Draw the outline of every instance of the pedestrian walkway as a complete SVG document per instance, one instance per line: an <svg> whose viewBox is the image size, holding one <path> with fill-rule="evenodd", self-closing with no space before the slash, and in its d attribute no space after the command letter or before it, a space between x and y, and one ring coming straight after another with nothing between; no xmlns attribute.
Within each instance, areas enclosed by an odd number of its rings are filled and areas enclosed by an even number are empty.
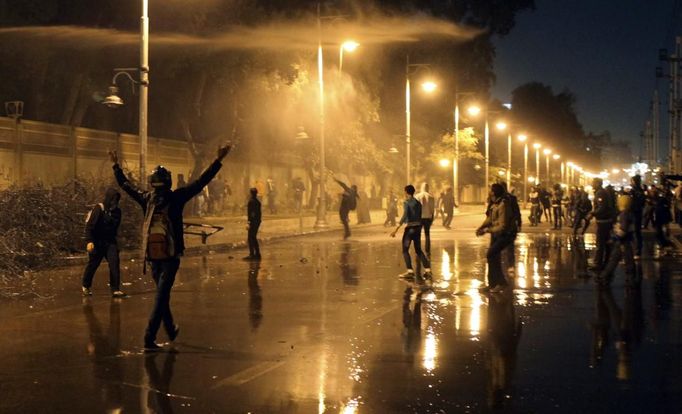
<svg viewBox="0 0 682 414"><path fill-rule="evenodd" d="M324 231L337 231L342 232L343 228L336 212L328 212L327 217L328 227L321 229L314 229L316 217L310 213L299 216L285 215L287 216L265 215L259 233L259 239L266 241L276 239L314 233ZM190 235L186 237L186 244L191 252L203 249L220 250L244 246L247 235L245 216L230 216L228 217L206 217L186 218L185 221L191 223L204 223L223 227L223 230L209 237L205 246L201 242L201 237ZM351 212L350 218L351 230L356 227L363 227L375 225L383 225L386 215L385 210L372 210L371 215L371 223L358 225L356 212ZM483 206L475 205L466 205L457 210L454 217L466 215L481 214L484 210Z"/></svg>

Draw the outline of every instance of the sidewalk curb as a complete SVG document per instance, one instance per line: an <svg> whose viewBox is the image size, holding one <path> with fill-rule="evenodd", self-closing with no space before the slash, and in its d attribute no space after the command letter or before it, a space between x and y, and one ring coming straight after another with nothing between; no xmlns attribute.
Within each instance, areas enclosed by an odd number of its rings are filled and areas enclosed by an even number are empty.
<svg viewBox="0 0 682 414"><path fill-rule="evenodd" d="M240 241L238 242L221 243L193 246L185 249L184 256L195 256L212 252L217 252L222 253L247 247L246 241ZM259 238L259 242L266 243L287 239L334 232L340 232L344 229L341 227L331 227L327 229L306 231L299 233L277 235ZM85 254L80 255L69 256L58 258L56 267L83 265L87 263L89 257ZM141 255L139 251L135 250L125 250L120 253L120 261L141 260ZM353 228L360 228L383 227L382 223L372 223L370 224L362 224L353 226ZM458 214L454 217L462 217L482 214L480 213L469 212Z"/></svg>

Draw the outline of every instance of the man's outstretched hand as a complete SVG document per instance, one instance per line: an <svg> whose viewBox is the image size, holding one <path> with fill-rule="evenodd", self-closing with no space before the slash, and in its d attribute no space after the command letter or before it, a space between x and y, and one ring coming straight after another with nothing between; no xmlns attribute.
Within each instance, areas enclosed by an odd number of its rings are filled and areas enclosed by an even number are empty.
<svg viewBox="0 0 682 414"><path fill-rule="evenodd" d="M217 158L220 162L221 161L228 155L231 150L231 144L225 144L227 145L218 148L217 153Z"/></svg>
<svg viewBox="0 0 682 414"><path fill-rule="evenodd" d="M111 150L108 152L110 160L114 164L118 164L118 158L117 151L115 150Z"/></svg>

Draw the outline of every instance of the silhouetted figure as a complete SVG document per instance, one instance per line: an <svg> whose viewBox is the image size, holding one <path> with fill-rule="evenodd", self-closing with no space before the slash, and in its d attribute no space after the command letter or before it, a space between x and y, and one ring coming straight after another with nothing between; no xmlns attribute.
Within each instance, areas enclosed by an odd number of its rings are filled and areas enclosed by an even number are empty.
<svg viewBox="0 0 682 414"><path fill-rule="evenodd" d="M594 262L594 270L601 271L608 261L610 249L609 243L615 210L612 197L602 186L603 182L600 178L594 178L593 183L594 193L594 208L592 214L596 220L597 224L596 241L596 250Z"/></svg>
<svg viewBox="0 0 682 414"><path fill-rule="evenodd" d="M86 247L88 254L88 261L82 279L82 293L86 296L92 295L91 287L95 273L104 258L106 258L109 269L109 286L113 297L121 297L126 295L120 289L120 269L119 250L117 242L117 234L121 219L121 211L119 207L120 193L112 188L106 190L103 202L96 205L87 216L85 230Z"/></svg>
<svg viewBox="0 0 682 414"><path fill-rule="evenodd" d="M243 258L245 260L261 260L261 255L257 236L261 221L262 216L261 211L261 203L258 198L258 191L255 187L250 189L250 198L247 205L247 218L248 216L247 228L248 234L247 241L249 249L249 255Z"/></svg>
<svg viewBox="0 0 682 414"><path fill-rule="evenodd" d="M344 228L344 240L350 237L351 233L349 225L349 213L357 208L358 193L356 185L349 186L337 179L334 180L342 187L344 191L341 196L341 202L339 208L339 216Z"/></svg>

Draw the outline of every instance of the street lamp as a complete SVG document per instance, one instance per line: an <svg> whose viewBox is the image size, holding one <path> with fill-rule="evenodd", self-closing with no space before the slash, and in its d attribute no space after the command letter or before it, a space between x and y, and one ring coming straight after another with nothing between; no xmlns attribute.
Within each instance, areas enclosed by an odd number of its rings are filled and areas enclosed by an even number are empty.
<svg viewBox="0 0 682 414"><path fill-rule="evenodd" d="M406 59L406 87L405 91L406 101L406 172L407 184L409 184L411 180L411 100L410 81L411 69L418 70L421 68L430 68L430 64L413 64L409 63L409 54ZM427 81L422 84L422 90L428 93L434 92L437 86L433 81Z"/></svg>
<svg viewBox="0 0 682 414"><path fill-rule="evenodd" d="M535 178L535 184L538 185L539 183L539 172L540 166L539 168L540 160L540 151L539 151L542 145L539 143L535 143L534 142L533 147L535 150L536 171Z"/></svg>
<svg viewBox="0 0 682 414"><path fill-rule="evenodd" d="M546 175L548 183L548 185L551 184L551 180L549 174L550 174L549 169L549 163L550 155L552 154L552 150L547 148L546 147L543 151L544 156L545 154L546 160Z"/></svg>
<svg viewBox="0 0 682 414"><path fill-rule="evenodd" d="M446 168L449 167L450 163L450 160L445 158L439 160L439 164L442 168Z"/></svg>
<svg viewBox="0 0 682 414"><path fill-rule="evenodd" d="M528 197L527 191L528 175L528 137L524 134L520 134L517 138L519 141L524 143L524 200L524 206L526 205Z"/></svg>
<svg viewBox="0 0 682 414"><path fill-rule="evenodd" d="M148 100L149 78L149 31L148 0L141 0L140 39L140 64L139 68L134 68L114 69L115 73L112 84L109 88L109 95L101 102L105 105L111 108L116 108L123 105L123 101L118 95L118 89L115 83L118 76L125 73L131 81L139 86L139 102L138 133L140 140L139 168L140 172L140 185L146 188L146 157L148 146ZM139 73L139 81L135 81L127 71L133 72L137 70Z"/></svg>
<svg viewBox="0 0 682 414"><path fill-rule="evenodd" d="M355 51L359 46L359 45L360 44L355 41L351 40L347 40L341 44L339 50L339 72L342 72L343 67L343 63L344 51L347 52L351 53Z"/></svg>
<svg viewBox="0 0 682 414"><path fill-rule="evenodd" d="M556 161L559 160L561 158L559 154L555 154L551 157ZM561 171L560 178L560 182L563 182L563 165L561 165Z"/></svg>
<svg viewBox="0 0 682 414"><path fill-rule="evenodd" d="M507 145L508 149L507 160L506 179L506 183L508 191L511 191L511 175L512 153L512 140L511 129L505 121L499 121L496 125L498 130L507 130Z"/></svg>
<svg viewBox="0 0 682 414"><path fill-rule="evenodd" d="M459 145L459 119L460 121L459 100L459 96L473 95L473 92L456 92L455 95L454 129L454 136L455 154L453 162L453 190L456 200L459 200L459 162L460 158ZM472 108L475 108L473 116L480 112L480 108L476 107L471 107L467 109L471 115ZM479 112L475 112L477 108Z"/></svg>

